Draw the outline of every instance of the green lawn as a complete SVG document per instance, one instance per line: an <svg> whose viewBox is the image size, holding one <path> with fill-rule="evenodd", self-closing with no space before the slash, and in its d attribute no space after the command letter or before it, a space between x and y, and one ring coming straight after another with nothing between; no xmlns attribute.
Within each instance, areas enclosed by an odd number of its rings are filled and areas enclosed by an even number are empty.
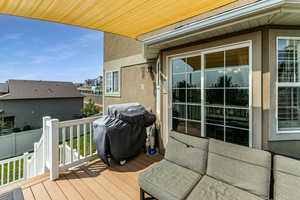
<svg viewBox="0 0 300 200"><path fill-rule="evenodd" d="M89 155L90 153L90 144L92 141L92 152L95 153L96 151L96 146L93 141L93 136L91 142L90 140L90 133L87 133L86 136L86 155ZM80 155L83 156L84 156L84 136L83 134L80 138ZM77 152L77 140L78 140L77 138L73 138L73 149L76 149ZM66 141L67 145L71 146L71 140Z"/></svg>
<svg viewBox="0 0 300 200"><path fill-rule="evenodd" d="M23 172L24 160L19 160L15 161L15 167L14 169L14 162L7 163L3 165L0 165L0 185L6 184L13 181L13 174L15 168L15 177L14 181L15 180L20 179L19 176L19 174L21 178L22 177L24 176ZM1 183L2 177L2 167L4 167L4 170L3 183ZM11 172L9 174L10 176L8 180L8 177L8 172ZM19 165L20 167L20 175L19 172ZM21 163L21 167L20 165ZM9 171L8 170L9 167Z"/></svg>

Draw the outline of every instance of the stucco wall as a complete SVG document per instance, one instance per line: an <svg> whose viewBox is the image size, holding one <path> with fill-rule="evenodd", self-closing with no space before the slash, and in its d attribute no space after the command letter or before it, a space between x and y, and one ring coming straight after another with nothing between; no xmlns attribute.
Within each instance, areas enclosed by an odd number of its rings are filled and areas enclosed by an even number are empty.
<svg viewBox="0 0 300 200"><path fill-rule="evenodd" d="M104 101L104 113L106 113L107 107L109 105L114 104L134 102L138 102L144 106L149 110L155 111L155 78L153 72L152 73L153 68L151 68L152 64L141 64L137 65L128 67L123 67L120 72L121 76L121 91L119 96L115 97L109 96L105 96Z"/></svg>
<svg viewBox="0 0 300 200"><path fill-rule="evenodd" d="M167 56L199 50L204 50L210 48L227 45L233 44L245 41L252 41L252 83L251 81L252 88L252 121L253 119L252 128L252 133L253 147L258 148L262 148L262 92L261 88L262 80L262 34L260 30L256 32L250 33L228 38L205 43L201 43L189 47L171 50L162 52L162 59L163 66L162 71L165 77L168 77L169 75L168 61ZM169 95L168 87L164 87L166 86L169 80L166 80L165 84L161 86L163 89L161 95L161 107L162 105L161 116L163 128L161 135L164 147L166 145L168 136L169 128L168 122L169 102Z"/></svg>
<svg viewBox="0 0 300 200"><path fill-rule="evenodd" d="M142 50L142 43L136 40L116 35L109 33L105 33L104 36L104 51L104 76L106 71L118 70L120 73L120 93L112 95L104 94L104 113L106 113L106 109L108 105L115 104L132 102L136 102L140 103L150 110L155 111L155 100L154 96L155 80L153 73L154 68L152 63L148 61L143 57Z"/></svg>
<svg viewBox="0 0 300 200"><path fill-rule="evenodd" d="M36 100L18 100L0 101L0 106L5 110L5 116L15 116L15 127L22 128L26 125L30 125L34 127L42 127L42 116L50 116L53 118L57 118L62 121L74 119L75 116L81 115L81 110L83 106L83 98L73 98L71 99L48 99Z"/></svg>

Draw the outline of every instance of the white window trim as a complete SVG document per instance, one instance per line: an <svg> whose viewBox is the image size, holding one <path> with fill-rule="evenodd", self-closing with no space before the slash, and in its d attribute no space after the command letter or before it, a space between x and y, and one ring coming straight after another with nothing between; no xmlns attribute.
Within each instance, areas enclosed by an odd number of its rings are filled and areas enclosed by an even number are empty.
<svg viewBox="0 0 300 200"><path fill-rule="evenodd" d="M196 56L200 56L203 58L201 59L202 65L201 74L203 77L204 60L204 55L207 54L216 52L229 50L241 48L245 47L249 47L249 85L249 147L253 147L253 120L252 115L253 117L252 104L253 93L252 80L252 67L253 63L252 46L252 40L242 41L243 42L234 43L226 45L218 46L210 48L192 51L176 54L170 55L166 57L167 63L169 70L168 75L169 73L168 90L168 105L165 111L167 113L166 132L169 133L172 129L172 60L180 58L184 58ZM204 88L204 78L202 77L201 82L201 105L202 109L201 118L201 136L205 137L205 133L203 124L204 120L204 91L203 86ZM261 138L261 135L257 136Z"/></svg>
<svg viewBox="0 0 300 200"><path fill-rule="evenodd" d="M275 115L276 123L276 134L275 138L271 136L271 140L291 140L300 139L300 126L298 130L279 130L278 121L278 88L281 87L299 87L300 85L300 83L280 83L279 85L278 78L278 54L278 49L279 45L278 41L281 39L294 40L299 40L300 42L300 37L299 37L280 36L276 37L276 51L275 49L276 56L276 92L275 90L276 98L276 105L275 103L276 109Z"/></svg>
<svg viewBox="0 0 300 200"><path fill-rule="evenodd" d="M105 71L104 78L104 85L105 83L104 94L106 96L115 96L119 97L120 96L121 78L121 73L120 75L121 71L119 70L113 70L111 71ZM112 74L111 79L112 77L112 83L113 85L113 74L114 72L118 72L118 91L116 92L107 92L106 87L107 86L106 83L106 76L109 72L110 73Z"/></svg>

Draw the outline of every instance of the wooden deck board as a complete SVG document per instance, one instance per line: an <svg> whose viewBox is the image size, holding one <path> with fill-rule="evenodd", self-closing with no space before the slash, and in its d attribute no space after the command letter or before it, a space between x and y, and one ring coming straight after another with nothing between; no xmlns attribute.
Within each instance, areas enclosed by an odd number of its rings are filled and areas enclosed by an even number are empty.
<svg viewBox="0 0 300 200"><path fill-rule="evenodd" d="M139 200L139 187L137 181L138 175L162 159L162 155L149 156L145 154L142 154L130 161L125 166L119 166L118 164L112 163L111 167L107 166L98 159L68 171L61 172L59 180L53 181L49 181L49 174L45 174L41 176L28 180L19 183L0 190L0 194L11 189L18 187L22 188L25 200L120 200L118 199L127 200Z"/></svg>

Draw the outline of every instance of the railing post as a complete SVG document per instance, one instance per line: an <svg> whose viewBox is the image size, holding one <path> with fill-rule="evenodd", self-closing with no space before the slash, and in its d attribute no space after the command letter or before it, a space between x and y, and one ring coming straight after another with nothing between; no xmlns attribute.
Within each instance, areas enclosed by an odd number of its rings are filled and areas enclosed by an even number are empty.
<svg viewBox="0 0 300 200"><path fill-rule="evenodd" d="M24 157L23 172L23 176L25 180L29 177L28 172L28 152L26 152L25 154L24 152Z"/></svg>
<svg viewBox="0 0 300 200"><path fill-rule="evenodd" d="M57 119L53 119L50 121L49 138L49 153L50 171L50 178L51 180L55 180L59 178L59 120Z"/></svg>
<svg viewBox="0 0 300 200"><path fill-rule="evenodd" d="M48 137L49 133L48 135L47 121L50 121L51 119L51 117L47 116L45 117L43 117L43 127L42 132L43 130L42 134L43 144L43 161L42 159L43 164L43 168L44 172L47 170L46 166L46 162L48 158L48 143L49 145L48 139Z"/></svg>

